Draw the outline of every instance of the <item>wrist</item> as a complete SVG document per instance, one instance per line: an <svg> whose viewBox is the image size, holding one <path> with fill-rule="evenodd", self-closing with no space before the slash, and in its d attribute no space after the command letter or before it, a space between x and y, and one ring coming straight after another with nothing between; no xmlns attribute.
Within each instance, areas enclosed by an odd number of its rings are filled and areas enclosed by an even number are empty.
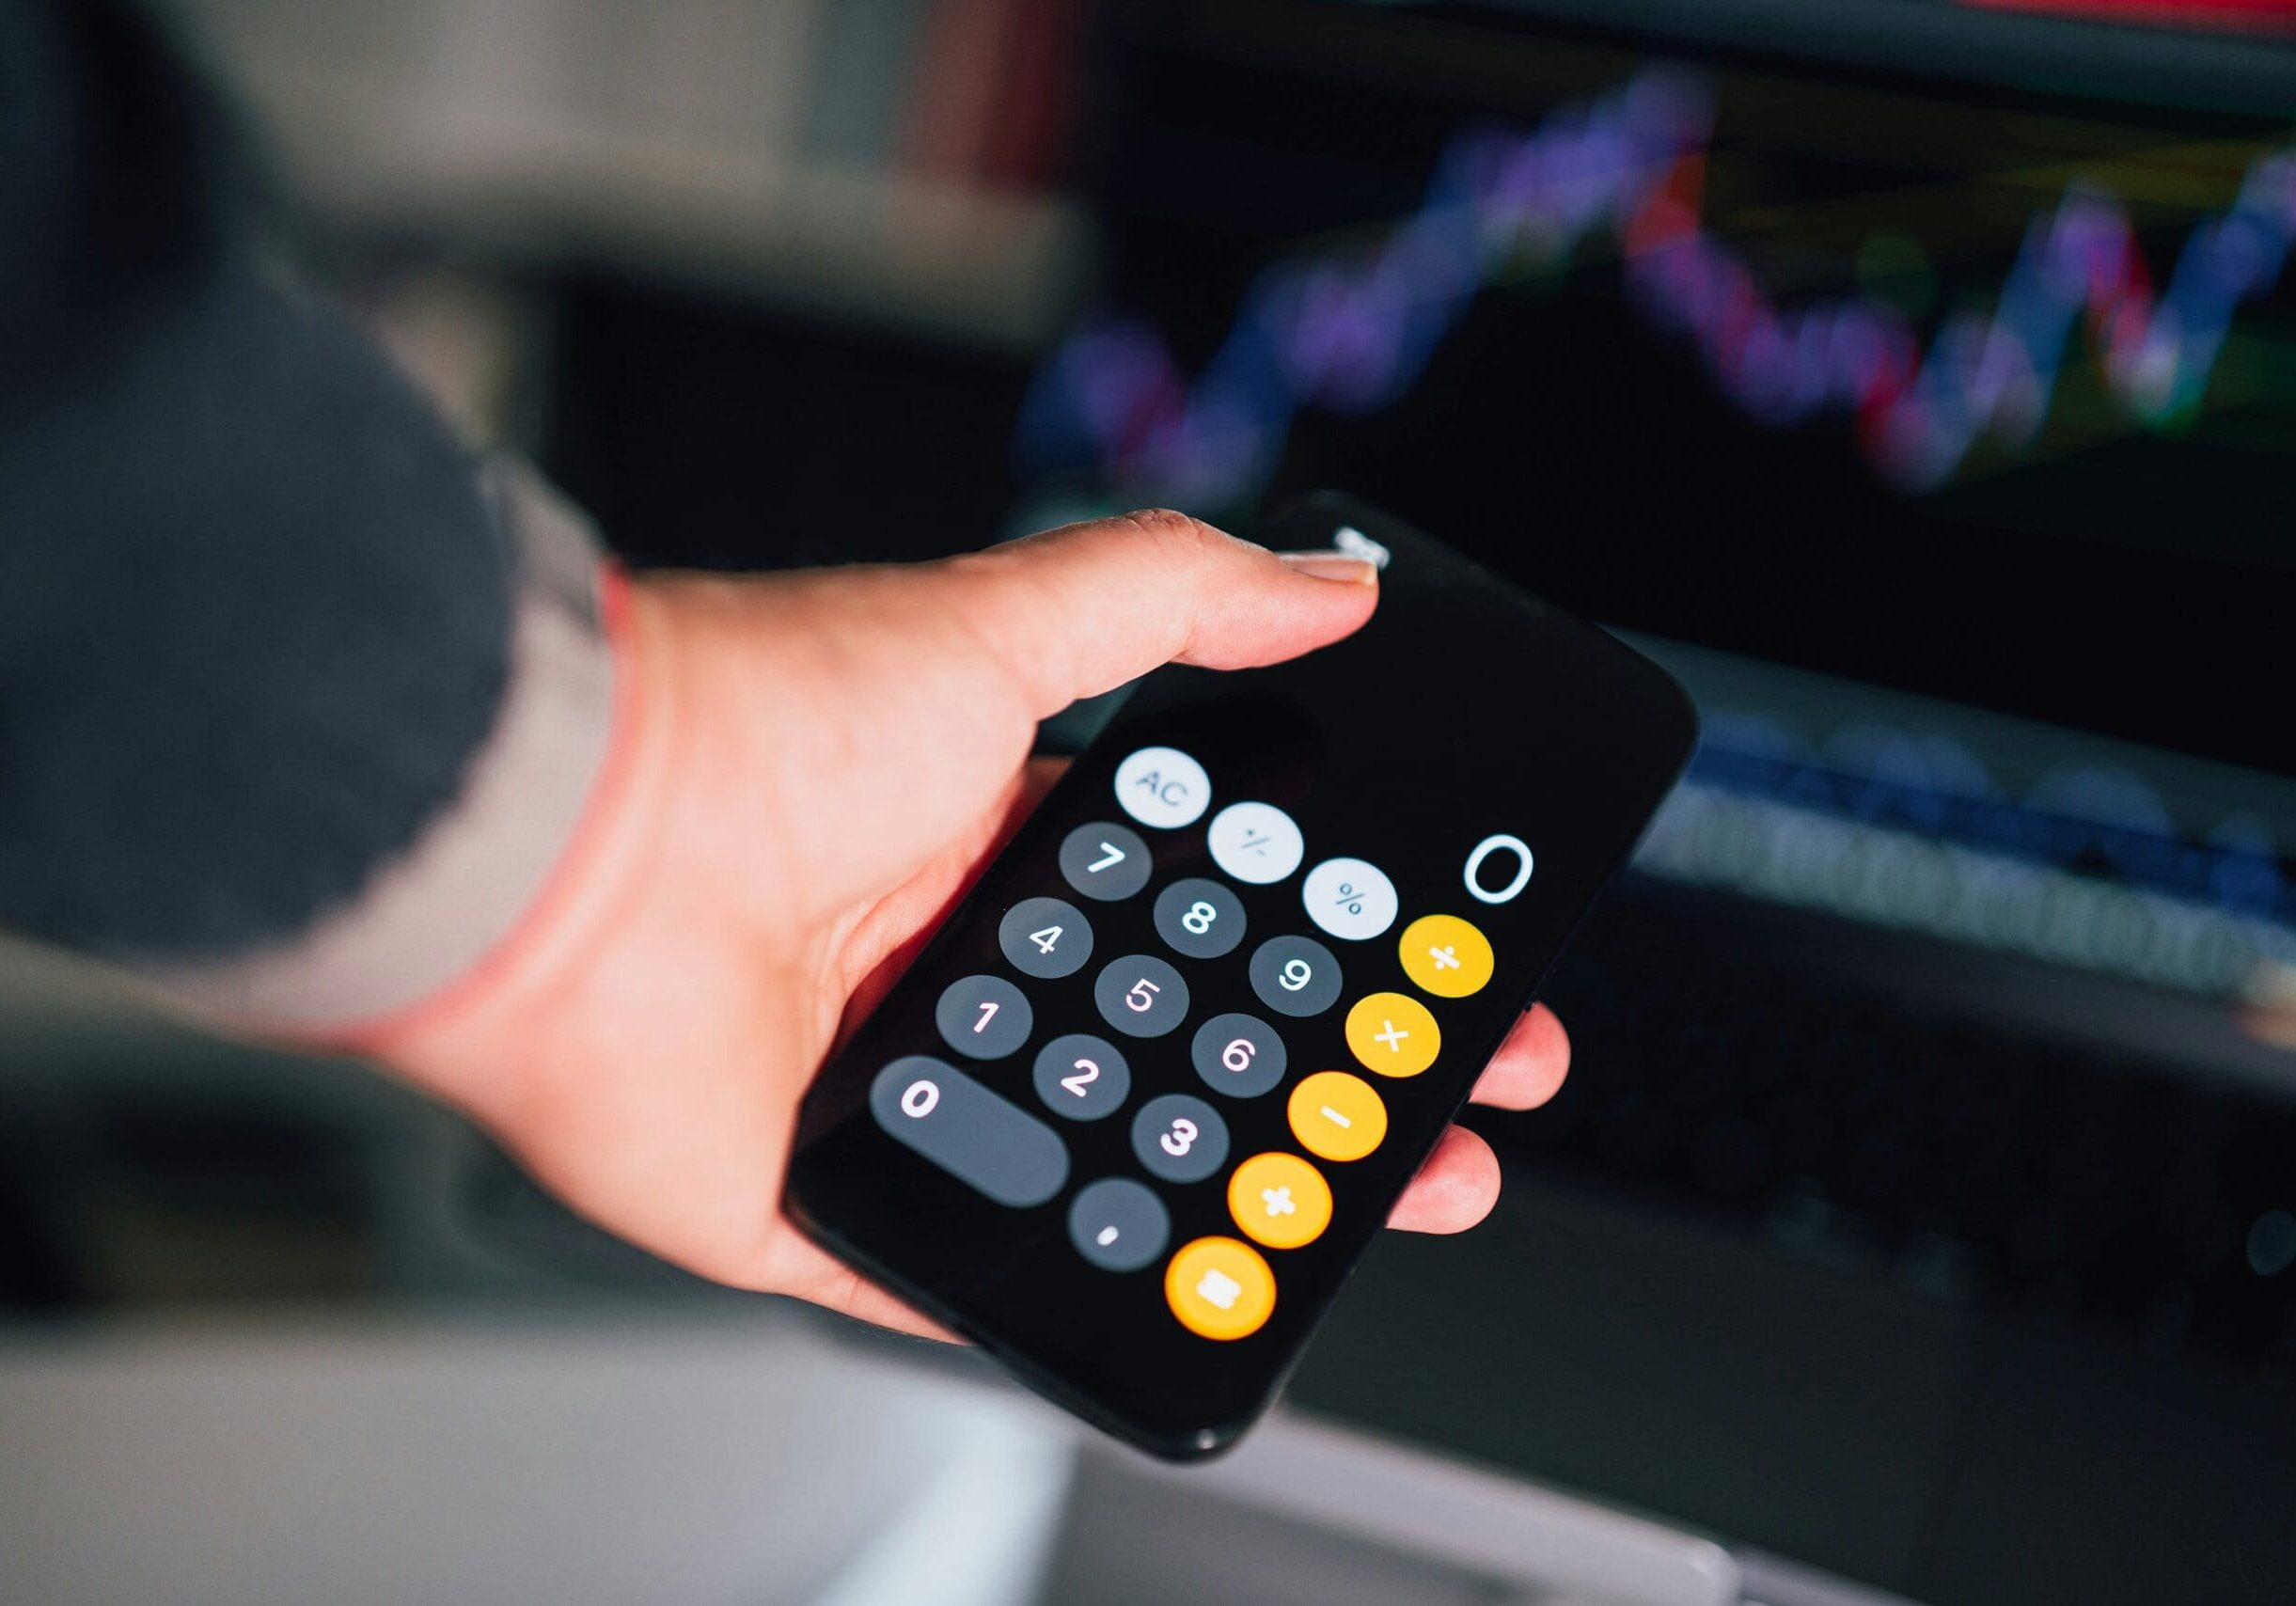
<svg viewBox="0 0 2296 1606"><path fill-rule="evenodd" d="M468 761L459 787L401 855L371 870L354 894L299 931L244 953L137 968L137 975L170 1001L229 1030L373 1054L487 989L487 979L515 964L559 897L569 866L619 787L636 677L627 583L603 557L585 521L529 472L504 461L483 471L514 568L504 688L485 738Z"/></svg>
<svg viewBox="0 0 2296 1606"><path fill-rule="evenodd" d="M494 1126L534 1098L538 1068L564 1062L550 1044L615 987L603 963L614 937L645 921L646 856L658 842L675 798L670 781L682 740L667 626L656 598L613 565L603 565L598 577L600 639L611 667L613 689L605 718L604 749L577 817L564 833L548 868L495 943L448 980L400 1009L338 1025L314 1035L324 1045L377 1061Z"/></svg>

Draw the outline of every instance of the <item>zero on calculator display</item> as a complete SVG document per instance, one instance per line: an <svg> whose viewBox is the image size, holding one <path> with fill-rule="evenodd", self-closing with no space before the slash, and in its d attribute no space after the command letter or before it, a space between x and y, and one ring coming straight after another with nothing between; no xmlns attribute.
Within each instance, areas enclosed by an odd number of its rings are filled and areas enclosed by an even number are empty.
<svg viewBox="0 0 2296 1606"><path fill-rule="evenodd" d="M1695 726L1679 688L1646 660L1373 511L1324 496L1278 525L1273 545L1384 551L1380 607L1357 636L1282 666L1224 673L1172 667L1151 675L1050 795L813 1086L801 1120L787 1189L791 1216L833 1252L997 1354L1031 1386L1127 1441L1165 1456L1201 1455L1231 1441L1271 1399L1309 1332L1536 988L1579 918L1624 859L1687 759Z"/></svg>

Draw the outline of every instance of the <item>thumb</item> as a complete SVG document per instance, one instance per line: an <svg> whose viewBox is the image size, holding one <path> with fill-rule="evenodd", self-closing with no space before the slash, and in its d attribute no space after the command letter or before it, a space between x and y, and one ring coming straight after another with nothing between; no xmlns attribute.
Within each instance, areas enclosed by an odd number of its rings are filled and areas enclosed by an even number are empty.
<svg viewBox="0 0 2296 1606"><path fill-rule="evenodd" d="M1171 660L1217 669L1241 669L1282 661L1345 637L1367 622L1377 602L1376 569L1367 560L1332 553L1278 555L1173 511L1151 510L1062 527L936 565L983 644L1030 701L1031 717L1043 717L1081 698L1105 692Z"/></svg>

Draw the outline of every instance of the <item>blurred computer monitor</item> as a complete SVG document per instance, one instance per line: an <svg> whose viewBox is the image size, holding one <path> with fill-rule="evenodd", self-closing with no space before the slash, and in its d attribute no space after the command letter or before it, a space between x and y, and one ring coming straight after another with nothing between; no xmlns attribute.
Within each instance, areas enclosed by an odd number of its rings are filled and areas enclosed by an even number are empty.
<svg viewBox="0 0 2296 1606"><path fill-rule="evenodd" d="M1234 521L1322 483L1379 499L1566 605L1643 635L1700 693L1708 732L1689 789L1643 860L1659 873L2079 965L2238 1005L2269 1035L2288 990L2296 759L2275 696L2296 575L2285 490L2296 438L2296 31L2273 7L1731 0L1728 4L1398 6L1226 0L1126 8L1112 33L1093 187L1108 254L1093 309L1037 372L1016 434L1022 518L1095 501L1166 501Z"/></svg>

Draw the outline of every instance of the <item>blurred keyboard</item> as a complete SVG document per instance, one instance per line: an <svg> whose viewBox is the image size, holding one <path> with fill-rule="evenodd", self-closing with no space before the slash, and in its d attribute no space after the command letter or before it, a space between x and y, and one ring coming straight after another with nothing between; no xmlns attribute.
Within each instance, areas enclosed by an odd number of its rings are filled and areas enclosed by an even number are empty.
<svg viewBox="0 0 2296 1606"><path fill-rule="evenodd" d="M1548 991L1575 1043L1574 1075L1547 1110L1486 1126L1550 1175L1756 1235L1771 1252L1958 1303L1989 1304L2105 1328L2152 1356L2202 1348L2296 1381L2296 1110L2254 1088L2150 1058L2112 1054L1892 996L1886 970L1849 990L1716 921L1622 895L1598 911Z"/></svg>

